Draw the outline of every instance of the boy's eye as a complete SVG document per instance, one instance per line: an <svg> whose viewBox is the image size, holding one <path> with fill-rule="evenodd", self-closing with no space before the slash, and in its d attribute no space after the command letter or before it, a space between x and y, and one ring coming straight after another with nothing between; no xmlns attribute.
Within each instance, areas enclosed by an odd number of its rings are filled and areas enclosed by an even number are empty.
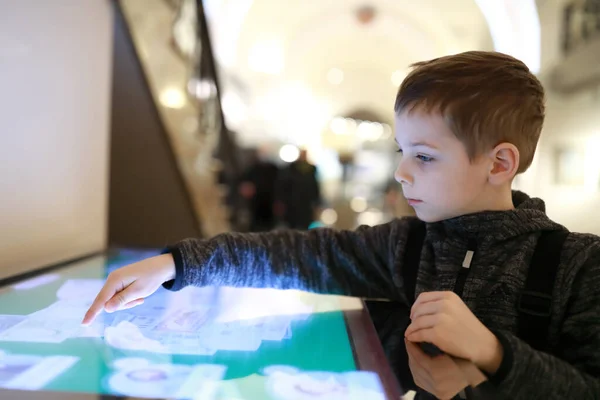
<svg viewBox="0 0 600 400"><path fill-rule="evenodd" d="M402 149L399 149L395 152L402 154L403 153Z"/></svg>
<svg viewBox="0 0 600 400"><path fill-rule="evenodd" d="M421 161L427 163L433 161L433 158L425 155L419 155L415 156Z"/></svg>

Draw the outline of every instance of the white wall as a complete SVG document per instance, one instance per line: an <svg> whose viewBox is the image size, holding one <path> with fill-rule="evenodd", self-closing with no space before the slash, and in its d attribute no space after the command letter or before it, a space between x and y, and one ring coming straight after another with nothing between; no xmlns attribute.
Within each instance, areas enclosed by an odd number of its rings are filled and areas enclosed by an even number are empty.
<svg viewBox="0 0 600 400"><path fill-rule="evenodd" d="M561 43L560 39L562 27L562 9L564 5L568 0L537 0L537 5L541 28L541 71L543 73L549 70L559 62L561 57Z"/></svg>
<svg viewBox="0 0 600 400"><path fill-rule="evenodd" d="M575 231L600 234L600 172L600 88L590 88L574 95L565 96L554 93L545 84L547 91L547 117L532 169L525 174L520 188L533 195L543 198L546 202L548 215L556 221ZM546 0L538 1L542 32L542 81L550 73L552 69L560 60L561 56L559 39L562 21L561 7L566 0ZM570 147L582 150L582 168L592 185L559 185L555 183L556 150L562 147Z"/></svg>
<svg viewBox="0 0 600 400"><path fill-rule="evenodd" d="M109 111L112 44L112 12L109 0L0 0L0 211L0 278L103 249L106 243Z"/></svg>
<svg viewBox="0 0 600 400"><path fill-rule="evenodd" d="M558 222L563 224L572 230L600 234L600 181L600 99L593 94L584 93L575 97L565 98L550 94L547 106L547 118L542 140L539 145L538 152L537 178L535 189L535 193L546 200L548 214ZM581 157L577 160L581 163L580 167L584 172L584 177L587 182L575 185L560 185L555 182L556 153L559 148L571 148L581 151Z"/></svg>

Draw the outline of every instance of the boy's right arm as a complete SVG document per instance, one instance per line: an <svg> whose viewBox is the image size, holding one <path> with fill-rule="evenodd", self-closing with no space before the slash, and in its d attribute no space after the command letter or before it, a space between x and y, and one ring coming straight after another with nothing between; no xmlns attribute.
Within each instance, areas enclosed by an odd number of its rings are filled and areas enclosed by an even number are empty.
<svg viewBox="0 0 600 400"><path fill-rule="evenodd" d="M395 253L404 221L395 221L390 223L373 227L361 227L354 231L338 231L331 229L318 229L306 231L283 230L257 234L228 233L217 236L209 240L188 239L181 242L171 249L177 271L175 280L164 285L174 291L189 285L202 286L214 285L223 286L288 289L296 289L321 293L367 297L393 298L397 295L392 274Z"/></svg>
<svg viewBox="0 0 600 400"><path fill-rule="evenodd" d="M209 240L187 239L169 249L172 256L166 254L125 267L110 274L105 286L84 318L84 323L89 323L104 309L111 311L134 305L155 291L163 281L168 289L177 290L189 285L202 286L225 286L288 289L296 289L314 292L396 300L403 300L399 270L395 270L396 250L407 240L408 220L401 219L373 227L361 227L354 231L338 231L331 229L318 229L307 231L278 231L246 234L236 233L221 234ZM139 279L144 279L144 285L135 282Z"/></svg>

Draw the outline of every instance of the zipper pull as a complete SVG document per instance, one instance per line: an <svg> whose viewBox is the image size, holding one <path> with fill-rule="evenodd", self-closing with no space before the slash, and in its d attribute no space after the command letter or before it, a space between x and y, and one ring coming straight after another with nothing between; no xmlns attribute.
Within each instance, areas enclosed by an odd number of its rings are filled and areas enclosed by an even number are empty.
<svg viewBox="0 0 600 400"><path fill-rule="evenodd" d="M465 255L465 257L462 264L462 267L467 269L470 268L472 260L474 255L474 251L472 250L468 250Z"/></svg>
<svg viewBox="0 0 600 400"><path fill-rule="evenodd" d="M462 264L462 267L468 269L470 268L475 251L476 247L476 241L474 240L469 240L468 245L468 249L465 255L465 257Z"/></svg>

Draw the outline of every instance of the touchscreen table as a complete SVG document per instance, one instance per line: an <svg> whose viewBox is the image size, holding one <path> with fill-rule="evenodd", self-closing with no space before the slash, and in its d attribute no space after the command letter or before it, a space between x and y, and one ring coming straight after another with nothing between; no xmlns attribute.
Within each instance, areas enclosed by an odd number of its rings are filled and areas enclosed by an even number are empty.
<svg viewBox="0 0 600 400"><path fill-rule="evenodd" d="M222 287L186 288L178 292L170 292L161 288L140 306L110 314L104 313L89 327L81 327L80 321L111 270L154 254L132 251L121 251L115 255L89 258L23 281L0 287L0 399L14 393L31 396L31 391L58 392L150 398L241 399L387 399L393 391L382 374L364 370L359 359L352 327L362 322L350 322L347 316L364 312L362 304L358 299L267 289L245 289ZM378 349L366 348L365 355L372 358ZM356 334L368 345L364 330L359 329Z"/></svg>

